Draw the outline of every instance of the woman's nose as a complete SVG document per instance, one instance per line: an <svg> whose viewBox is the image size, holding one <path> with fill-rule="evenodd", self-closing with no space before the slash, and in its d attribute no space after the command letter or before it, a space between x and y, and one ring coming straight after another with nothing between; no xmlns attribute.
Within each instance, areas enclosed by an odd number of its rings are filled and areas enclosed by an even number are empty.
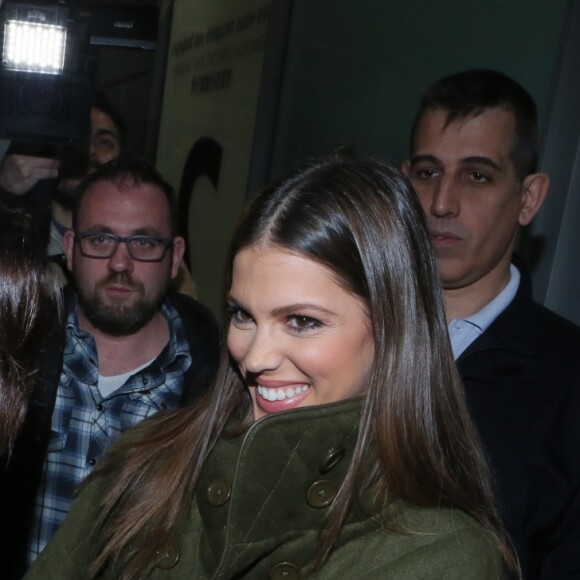
<svg viewBox="0 0 580 580"><path fill-rule="evenodd" d="M278 339L270 332L257 329L252 338L244 357L243 365L247 371L256 374L275 369L279 367L282 359L282 351Z"/></svg>

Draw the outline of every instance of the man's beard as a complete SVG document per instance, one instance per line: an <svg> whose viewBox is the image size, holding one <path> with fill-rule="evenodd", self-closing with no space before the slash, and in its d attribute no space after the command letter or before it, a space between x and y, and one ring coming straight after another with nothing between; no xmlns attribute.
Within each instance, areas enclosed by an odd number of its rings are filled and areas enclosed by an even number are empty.
<svg viewBox="0 0 580 580"><path fill-rule="evenodd" d="M144 298L144 287L142 283L134 281L127 272L111 274L97 284L91 294L82 289L82 285L75 279L79 304L85 316L94 327L111 336L127 336L135 333L145 326L154 316L158 311L159 306L165 293L166 289L161 291L159 300L149 301ZM112 304L105 304L99 295L98 290L115 283L121 284L130 288L140 294L139 299L130 306L123 306Z"/></svg>

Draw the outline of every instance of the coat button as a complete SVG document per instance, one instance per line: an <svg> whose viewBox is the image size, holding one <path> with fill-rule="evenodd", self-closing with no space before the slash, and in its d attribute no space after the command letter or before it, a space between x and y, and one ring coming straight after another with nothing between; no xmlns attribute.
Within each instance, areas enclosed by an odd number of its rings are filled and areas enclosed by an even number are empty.
<svg viewBox="0 0 580 580"><path fill-rule="evenodd" d="M307 502L311 507L318 508L323 508L329 506L336 496L337 492L336 488L333 482L327 479L322 479L314 482L308 489L306 495Z"/></svg>
<svg viewBox="0 0 580 580"><path fill-rule="evenodd" d="M302 577L302 575L299 567L293 563L289 562L281 562L276 564L271 568L270 573L270 580L300 580Z"/></svg>
<svg viewBox="0 0 580 580"><path fill-rule="evenodd" d="M178 546L171 544L163 549L158 551L160 558L157 563L157 568L164 570L172 569L178 563L180 556L180 552Z"/></svg>
<svg viewBox="0 0 580 580"><path fill-rule="evenodd" d="M327 473L337 465L342 459L345 455L345 448L331 448L328 452L326 457L324 461L321 465L319 469L320 473L323 475Z"/></svg>
<svg viewBox="0 0 580 580"><path fill-rule="evenodd" d="M219 507L225 504L229 500L231 493L231 487L227 482L218 480L210 484L207 490L207 500L209 504L215 507Z"/></svg>

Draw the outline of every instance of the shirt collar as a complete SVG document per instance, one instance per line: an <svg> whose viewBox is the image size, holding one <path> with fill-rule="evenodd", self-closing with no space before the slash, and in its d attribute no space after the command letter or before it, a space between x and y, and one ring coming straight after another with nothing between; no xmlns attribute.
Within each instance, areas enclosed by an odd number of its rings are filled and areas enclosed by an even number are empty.
<svg viewBox="0 0 580 580"><path fill-rule="evenodd" d="M507 307L512 301L516 294L520 283L521 277L519 270L512 264L510 266L510 280L504 289L492 300L477 312L463 319L453 319L448 326L450 340L455 360L494 322L494 321Z"/></svg>
<svg viewBox="0 0 580 580"><path fill-rule="evenodd" d="M519 285L521 276L519 271L512 263L510 266L510 280L503 290L492 300L480 310L472 315L468 316L464 320L474 325L483 333L493 322L507 307L513 300L517 292Z"/></svg>

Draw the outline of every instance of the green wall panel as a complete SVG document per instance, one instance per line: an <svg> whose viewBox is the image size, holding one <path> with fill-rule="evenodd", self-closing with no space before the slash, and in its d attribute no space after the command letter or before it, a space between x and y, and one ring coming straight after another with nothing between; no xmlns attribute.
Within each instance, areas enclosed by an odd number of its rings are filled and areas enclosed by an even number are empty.
<svg viewBox="0 0 580 580"><path fill-rule="evenodd" d="M547 121L567 18L569 0L488 0L481 2L450 0L408 0L397 2L389 0L294 0L279 112L273 150L271 175L277 175L304 159L324 153L339 145L351 145L372 154L388 155L399 161L407 155L409 129L422 90L439 77L467 68L482 67L498 69L514 77L532 93L538 104L542 130Z"/></svg>

